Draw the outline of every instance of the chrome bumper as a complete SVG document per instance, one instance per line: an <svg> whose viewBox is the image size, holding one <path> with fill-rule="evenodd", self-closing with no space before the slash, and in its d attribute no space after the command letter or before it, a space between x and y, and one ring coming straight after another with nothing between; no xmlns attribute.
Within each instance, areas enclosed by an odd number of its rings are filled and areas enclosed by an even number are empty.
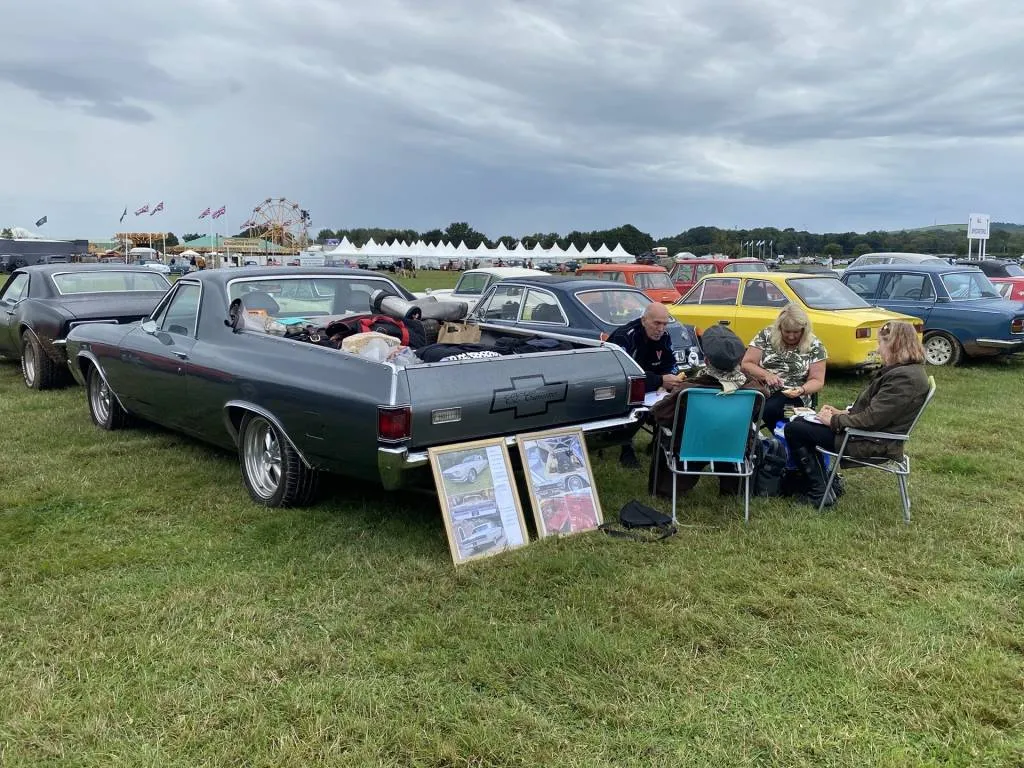
<svg viewBox="0 0 1024 768"><path fill-rule="evenodd" d="M1024 349L1024 339L1013 341L1015 340L985 339L980 338L975 340L975 344L979 346L1009 350L1020 350Z"/></svg>
<svg viewBox="0 0 1024 768"><path fill-rule="evenodd" d="M425 470L429 465L429 455L427 450L411 450L406 447L378 447L378 466L380 478L383 486L386 490L395 490L407 486L407 474L416 470ZM576 426L586 434L588 450L627 443L633 437L640 427L642 419L650 410L645 407L638 407L627 416L584 423ZM506 446L516 447L516 435L507 435L503 437Z"/></svg>

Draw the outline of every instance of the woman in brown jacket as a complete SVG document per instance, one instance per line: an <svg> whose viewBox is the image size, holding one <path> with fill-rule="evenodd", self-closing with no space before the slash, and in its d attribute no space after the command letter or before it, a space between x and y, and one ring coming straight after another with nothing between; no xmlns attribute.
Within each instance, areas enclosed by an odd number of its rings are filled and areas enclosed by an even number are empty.
<svg viewBox="0 0 1024 768"><path fill-rule="evenodd" d="M785 437L790 451L807 478L806 501L818 506L825 491L826 479L816 446L834 452L842 441L842 431L848 428L906 434L924 402L929 388L928 377L924 367L924 351L913 326L906 321L887 322L879 331L879 352L883 366L849 409L842 410L829 405L823 406L817 416L819 424L798 417L785 426ZM903 442L878 439L851 438L847 443L846 454L858 458L902 458ZM825 506L834 504L836 495L830 490Z"/></svg>

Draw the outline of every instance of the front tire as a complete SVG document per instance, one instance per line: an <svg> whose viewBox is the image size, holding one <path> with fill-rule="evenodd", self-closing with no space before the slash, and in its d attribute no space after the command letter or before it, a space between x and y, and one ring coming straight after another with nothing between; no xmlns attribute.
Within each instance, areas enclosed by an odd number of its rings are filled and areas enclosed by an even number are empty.
<svg viewBox="0 0 1024 768"><path fill-rule="evenodd" d="M91 418L98 427L110 431L120 430L129 424L129 416L119 403L103 377L95 367L90 367L87 377L87 397Z"/></svg>
<svg viewBox="0 0 1024 768"><path fill-rule="evenodd" d="M305 505L314 497L317 484L317 472L305 466L298 454L278 428L266 418L257 414L247 413L241 423L239 433L239 456L243 481L252 499L258 504L270 507L288 507Z"/></svg>
<svg viewBox="0 0 1024 768"><path fill-rule="evenodd" d="M958 341L950 335L944 332L936 331L925 335L924 344L925 357L928 364L939 366L955 366L960 362L962 355L962 349Z"/></svg>
<svg viewBox="0 0 1024 768"><path fill-rule="evenodd" d="M63 383L63 378L57 364L47 355L36 337L27 331L22 334L22 344L21 365L24 381L27 387L38 391L53 388Z"/></svg>

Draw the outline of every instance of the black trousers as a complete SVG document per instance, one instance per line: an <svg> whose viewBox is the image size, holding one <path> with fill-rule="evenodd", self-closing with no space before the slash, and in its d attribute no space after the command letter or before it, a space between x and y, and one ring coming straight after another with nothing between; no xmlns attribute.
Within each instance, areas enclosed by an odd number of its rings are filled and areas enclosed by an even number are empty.
<svg viewBox="0 0 1024 768"><path fill-rule="evenodd" d="M762 413L762 423L773 431L778 422L785 419L784 410L786 406L802 407L804 404L802 399L798 397L794 398L787 397L779 390L766 399Z"/></svg>
<svg viewBox="0 0 1024 768"><path fill-rule="evenodd" d="M797 418L787 423L784 429L785 439L790 453L794 454L798 447L804 447L814 455L818 446L830 451L836 451L836 435L827 425L811 422L801 418Z"/></svg>

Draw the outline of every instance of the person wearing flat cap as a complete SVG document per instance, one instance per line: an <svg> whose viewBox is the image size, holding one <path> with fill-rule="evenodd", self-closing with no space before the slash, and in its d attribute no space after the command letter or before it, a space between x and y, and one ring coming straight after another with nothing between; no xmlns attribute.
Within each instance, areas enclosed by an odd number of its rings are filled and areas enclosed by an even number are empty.
<svg viewBox="0 0 1024 768"><path fill-rule="evenodd" d="M714 388L728 394L739 389L749 389L758 391L767 396L764 385L744 372L740 367L747 347L731 329L721 325L713 325L703 332L701 343L706 363L696 375L681 382L652 408L652 415L659 426L672 427L676 402L681 392L690 387ZM662 451L654 450L649 475L649 493L671 499L672 489L672 476L667 467ZM740 488L739 477L720 477L720 494L736 494ZM680 475L677 479L677 490L686 492L695 486L699 479L697 475ZM684 428L685 416L685 410L679 414L679 431L676 437L677 448ZM657 488L654 487L655 462L659 462Z"/></svg>

